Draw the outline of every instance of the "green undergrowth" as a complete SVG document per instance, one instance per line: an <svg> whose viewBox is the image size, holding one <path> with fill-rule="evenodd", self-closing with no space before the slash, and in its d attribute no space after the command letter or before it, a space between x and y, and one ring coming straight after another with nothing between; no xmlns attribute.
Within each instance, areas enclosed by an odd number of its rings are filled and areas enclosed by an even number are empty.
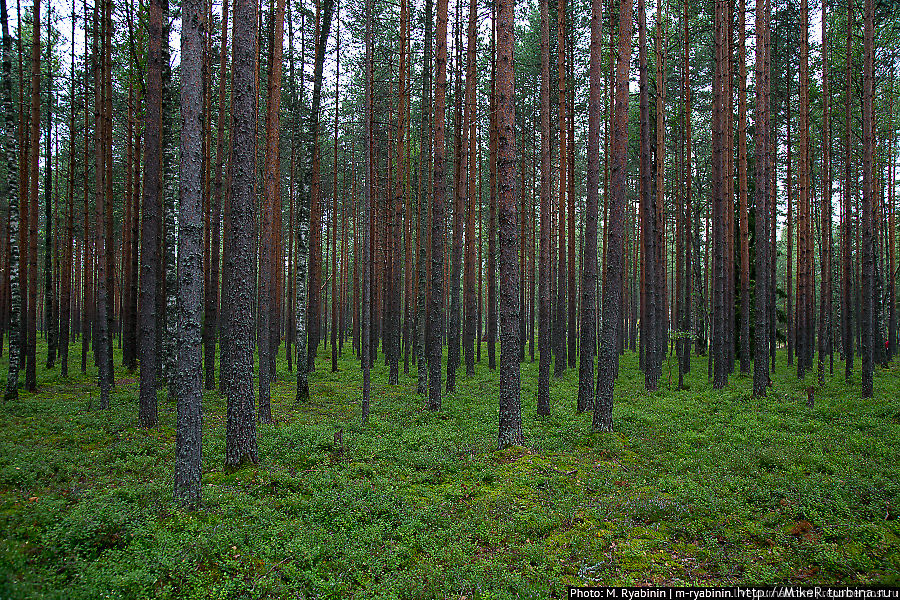
<svg viewBox="0 0 900 600"><path fill-rule="evenodd" d="M226 404L215 392L204 393L203 508L195 512L177 511L171 498L174 454L174 402L160 392L160 427L147 431L137 427L137 374L119 370L111 410L99 413L92 369L83 376L73 350L73 375L64 382L56 370L38 369L38 392L4 404L0 413L0 598L563 598L567 585L794 583L900 584L900 477L900 367L876 371L875 398L861 401L857 382L847 387L841 365L818 386L813 375L801 383L783 363L765 399L750 398L750 379L736 374L724 390L711 390L704 358L694 359L686 390L675 391L674 359L664 365L659 392L646 393L634 354L626 353L616 387L615 434L591 434L590 415L576 413L577 371L551 381L552 417L535 416L537 364L523 363L522 407L526 446L497 451L497 377L482 360L471 378L460 373L457 392L445 396L441 412L429 412L415 392L415 368L390 387L382 357L374 368L371 422L360 425L361 376L347 348L335 374L322 350L306 404L295 404L293 376L281 361L273 394L275 425L258 426L261 464L226 473L223 467ZM807 409L805 388L816 384L816 407Z"/></svg>

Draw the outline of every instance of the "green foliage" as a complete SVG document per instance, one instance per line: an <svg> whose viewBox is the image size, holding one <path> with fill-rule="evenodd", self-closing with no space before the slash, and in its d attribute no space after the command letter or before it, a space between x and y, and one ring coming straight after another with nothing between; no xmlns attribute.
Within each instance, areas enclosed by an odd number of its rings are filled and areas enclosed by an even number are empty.
<svg viewBox="0 0 900 600"><path fill-rule="evenodd" d="M625 355L616 392L615 434L591 434L589 414L576 414L577 373L571 370L552 383L553 416L539 419L535 412L536 364L523 364L523 416L527 446L495 451L497 379L480 363L473 378L462 378L440 413L429 413L415 394L415 370L390 387L380 360L373 372L373 409L369 425L359 425L360 378L357 363L347 355L333 375L325 367L312 374L310 403L295 405L291 375L280 362L272 405L278 424L259 427L260 464L229 473L223 470L225 405L215 392L204 395L204 469L202 510L180 513L170 498L174 455L173 402L161 396L161 427L146 432L136 425L136 376L121 371L110 411L86 410L97 390L90 377L76 374L69 382L39 368L39 392L7 404L0 418L0 598L95 598L545 598L571 584L870 583L900 583L897 435L900 431L900 373L896 367L877 373L876 398L864 401L838 377L827 376L812 410L806 408L804 385L783 369L764 400L749 397L750 380L736 376L724 391L709 388L704 359L694 359L688 390L677 391L665 372L658 393L645 393L634 355Z"/></svg>

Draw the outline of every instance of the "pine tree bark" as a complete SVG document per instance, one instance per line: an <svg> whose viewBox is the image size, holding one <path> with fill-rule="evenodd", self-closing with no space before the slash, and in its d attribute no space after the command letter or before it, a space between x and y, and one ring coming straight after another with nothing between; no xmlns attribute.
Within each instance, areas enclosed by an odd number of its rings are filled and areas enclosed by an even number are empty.
<svg viewBox="0 0 900 600"><path fill-rule="evenodd" d="M208 390L216 389L216 343L219 333L220 254L222 202L224 193L223 172L225 149L225 125L227 94L226 75L227 77L228 0L223 0L222 9L222 25L219 55L220 62L219 67L218 112L216 140L216 160L211 211L210 256L209 263L210 267L209 284L205 291L204 323L203 334L204 358L204 387Z"/></svg>
<svg viewBox="0 0 900 600"><path fill-rule="evenodd" d="M585 220L584 233L583 265L581 279L581 309L579 383L577 410L582 412L593 408L594 400L593 388L596 324L597 256L597 223L599 200L600 172L600 119L602 99L601 81L602 77L602 0L592 0L592 10L590 26L590 58L588 112L588 129Z"/></svg>
<svg viewBox="0 0 900 600"><path fill-rule="evenodd" d="M861 393L863 398L873 397L873 372L875 352L876 300L874 295L875 287L875 241L873 233L875 229L876 197L875 135L874 130L875 121L874 108L874 72L875 50L874 28L875 14L874 0L865 0L863 37L864 45L864 62L862 108L863 175L862 226L861 252L862 268L861 346L862 362Z"/></svg>
<svg viewBox="0 0 900 600"><path fill-rule="evenodd" d="M738 53L739 68L738 81L738 166L739 212L740 290L740 372L748 375L750 371L750 292L749 229L747 154L747 95L746 82L747 78L746 57L746 0L739 0L738 26L739 30Z"/></svg>
<svg viewBox="0 0 900 600"><path fill-rule="evenodd" d="M9 257L9 280L10 298L9 321L10 325L8 370L4 399L13 400L18 397L19 374L21 362L21 329L18 325L21 319L21 305L22 297L20 277L19 214L20 195L19 180L19 172L10 166L16 165L19 151L17 136L15 132L15 111L12 94L12 42L9 32L6 0L0 0L0 26L2 30L3 57L2 62L2 102L4 119L2 132L4 137L0 143L3 163L7 165L6 193L8 197Z"/></svg>
<svg viewBox="0 0 900 600"><path fill-rule="evenodd" d="M551 410L549 393L550 385L552 320L551 279L551 250L552 238L551 209L550 104L549 29L549 0L540 0L541 36L540 50L541 54L541 86L540 90L541 116L541 141L540 212L541 218L539 284L539 333L538 341L539 361L537 399L537 414L542 415L549 415Z"/></svg>
<svg viewBox="0 0 900 600"><path fill-rule="evenodd" d="M445 158L445 106L447 79L447 38L448 0L437 0L436 58L435 62L436 76L434 99L434 131L432 217L431 287L428 315L428 337L430 341L430 350L428 358L429 374L429 410L436 411L441 409L441 370L444 293L444 243L446 228L445 219L446 201Z"/></svg>
<svg viewBox="0 0 900 600"><path fill-rule="evenodd" d="M828 57L827 12L827 2L822 1L822 42L821 46L822 68L822 189L821 212L821 234L820 243L822 260L820 282L821 287L819 313L818 360L817 378L820 385L824 382L824 366L825 354L829 351L831 338L832 306L832 182L831 165L830 96Z"/></svg>
<svg viewBox="0 0 900 600"><path fill-rule="evenodd" d="M514 28L514 0L498 0L497 49L498 58L496 87L497 101L499 245L500 267L500 305L499 422L498 448L524 444L520 409L519 322L517 235L518 216L515 189Z"/></svg>
<svg viewBox="0 0 900 600"><path fill-rule="evenodd" d="M614 383L618 372L619 340L624 274L624 234L627 181L626 163L627 153L628 101L632 29L632 9L629 0L622 0L620 4L618 54L616 66L615 99L613 119L613 140L611 162L611 184L607 233L606 274L603 290L602 334L598 351L598 376L592 426L594 431L612 432L613 428L612 412Z"/></svg>
<svg viewBox="0 0 900 600"><path fill-rule="evenodd" d="M428 315L428 291L427 270L428 250L426 229L428 225L427 192L420 194L418 209L418 229L417 238L419 247L417 266L418 287L417 304L416 356L417 374L417 393L424 398L428 393L428 378L427 355L429 339L426 331ZM422 82L423 89L422 96L420 135L420 163L419 168L420 188L430 189L432 142L431 102L432 86L432 21L433 15L432 0L426 0L424 20L425 24Z"/></svg>
<svg viewBox="0 0 900 600"><path fill-rule="evenodd" d="M147 90L145 116L142 218L140 297L140 376L139 421L143 427L155 427L157 423L157 381L159 369L156 340L159 317L157 312L158 297L159 250L161 239L162 147L162 73L164 24L168 10L168 0L151 0L149 4L147 68Z"/></svg>
<svg viewBox="0 0 900 600"><path fill-rule="evenodd" d="M227 404L225 459L226 468L237 468L246 463L258 464L259 458L256 437L256 423L254 418L252 309L254 244L256 207L254 195L256 116L256 39L258 34L257 3L250 0L234 0L233 44L232 153L229 202L230 206L226 214L226 235L223 301L228 307L223 335L226 340L226 352L222 361L222 377L225 381Z"/></svg>
<svg viewBox="0 0 900 600"><path fill-rule="evenodd" d="M281 211L280 124L282 52L284 17L284 0L271 0L267 93L266 140L264 174L264 213L262 217L262 241L260 271L260 291L258 319L259 369L260 369L258 419L262 423L272 423L270 386L275 374L274 369L278 343L275 323L277 319L277 272L276 249L277 245L276 214Z"/></svg>
<svg viewBox="0 0 900 600"><path fill-rule="evenodd" d="M25 367L25 390L32 392L36 390L36 319L38 296L37 247L38 181L40 126L41 121L40 110L40 1L35 0L33 7L32 55L31 60L31 108L29 158L28 162L29 176L29 191L27 205L28 216L27 239L28 289L26 324Z"/></svg>
<svg viewBox="0 0 900 600"><path fill-rule="evenodd" d="M770 136L771 126L769 107L771 52L769 29L771 10L770 0L764 0L756 7L756 43L757 53L755 69L756 89L754 145L755 157L755 286L753 396L764 397L769 380L768 361L768 344L769 286L775 283L769 280L769 254L772 249L769 224L770 204L774 201L769 195Z"/></svg>
<svg viewBox="0 0 900 600"><path fill-rule="evenodd" d="M558 241L556 279L556 309L553 332L555 353L554 376L559 377L563 375L567 366L566 325L567 270L566 239L565 235L566 225L566 160L568 156L566 143L567 129L566 125L565 36L565 0L558 0L557 11L557 25L558 117L559 152L558 161L558 218L557 225Z"/></svg>
<svg viewBox="0 0 900 600"><path fill-rule="evenodd" d="M202 198L203 78L202 51L206 12L203 0L185 0L182 5L181 50L181 111L180 196L178 226L179 253L178 326L176 452L174 486L174 498L184 506L196 507L201 499L202 426L201 405L201 302L203 277L202 228Z"/></svg>
<svg viewBox="0 0 900 600"><path fill-rule="evenodd" d="M853 20L852 0L848 0L847 11L847 23L845 43L845 118L844 145L844 181L842 219L842 307L841 305L843 349L845 364L845 379L848 384L851 380L854 358L851 297L852 299L851 238L852 205L851 200L851 97L852 42Z"/></svg>

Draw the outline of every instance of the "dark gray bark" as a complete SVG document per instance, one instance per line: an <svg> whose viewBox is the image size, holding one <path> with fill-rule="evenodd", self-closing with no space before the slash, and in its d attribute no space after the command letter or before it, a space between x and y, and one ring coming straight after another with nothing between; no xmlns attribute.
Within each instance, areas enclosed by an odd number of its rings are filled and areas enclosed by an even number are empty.
<svg viewBox="0 0 900 600"><path fill-rule="evenodd" d="M436 81L434 99L434 119L433 130L434 134L433 167L432 222L431 293L428 315L428 337L430 341L429 364L429 409L433 411L441 410L441 372L444 282L443 277L446 200L445 162L445 109L447 66L447 38L448 0L437 0L436 58Z"/></svg>
<svg viewBox="0 0 900 600"><path fill-rule="evenodd" d="M178 311L176 452L174 484L174 498L183 505L193 507L200 503L201 495L202 441L201 320L203 274L202 233L202 139L203 135L202 100L203 83L202 50L206 13L203 0L184 0L182 7L181 46L181 112L180 199L178 223L178 262L179 282L177 294Z"/></svg>
<svg viewBox="0 0 900 600"><path fill-rule="evenodd" d="M15 119L15 109L13 105L11 64L12 60L12 43L8 28L8 18L6 0L0 0L0 24L2 28L3 57L2 62L2 103L4 119L2 132L3 138L0 142L1 160L7 165L6 194L8 199L10 303L9 314L10 331L9 338L9 356L7 382L4 396L7 401L18 397L18 393L21 347L21 329L18 325L21 319L21 304L19 230L19 172L11 166L18 163L18 150Z"/></svg>
<svg viewBox="0 0 900 600"><path fill-rule="evenodd" d="M618 370L619 327L621 322L622 290L624 271L624 228L627 175L626 170L629 74L629 67L631 56L632 8L629 0L622 0L619 15L619 48L616 68L615 103L613 118L613 132L611 182L607 236L606 277L603 292L602 331L598 355L598 375L592 427L596 431L612 432L613 428L612 414L614 385Z"/></svg>
<svg viewBox="0 0 900 600"><path fill-rule="evenodd" d="M596 324L597 254L597 226L599 206L600 166L600 119L602 99L601 81L602 45L602 0L592 0L590 62L588 112L588 134L586 182L587 186L585 214L583 261L581 288L582 295L581 308L579 383L577 410L581 413L594 407L594 367Z"/></svg>
<svg viewBox="0 0 900 600"><path fill-rule="evenodd" d="M518 215L515 185L514 24L515 0L498 0L497 49L498 58L496 88L497 95L498 181L500 282L499 316L500 320L499 403L499 427L498 448L524 444L520 402L520 353L519 304Z"/></svg>
<svg viewBox="0 0 900 600"><path fill-rule="evenodd" d="M541 148L540 205L541 227L540 233L539 300L539 321L538 344L539 357L537 397L537 413L541 415L549 415L551 410L549 397L550 381L552 328L551 269L551 247L552 225L551 221L550 106L549 37L549 13L548 0L541 0L540 6L541 32Z"/></svg>
<svg viewBox="0 0 900 600"><path fill-rule="evenodd" d="M223 284L223 299L227 298L228 312L223 333L227 339L225 356L222 361L222 376L226 381L227 413L225 459L225 467L236 468L246 463L257 463L259 459L256 438L256 424L254 415L252 310L254 283L255 198L253 193L256 127L256 80L255 75L257 59L256 42L258 31L258 4L252 0L234 0L233 55L232 150L230 202L226 225L229 234L226 238L225 257L226 263Z"/></svg>
<svg viewBox="0 0 900 600"><path fill-rule="evenodd" d="M771 50L769 32L771 9L770 0L762 0L756 11L756 63L755 67L756 89L755 124L754 142L755 148L755 260L754 351L753 395L757 397L765 396L769 378L768 363L768 343L769 285L769 254L771 247L769 218L771 199L769 195L770 136L771 126L769 115Z"/></svg>

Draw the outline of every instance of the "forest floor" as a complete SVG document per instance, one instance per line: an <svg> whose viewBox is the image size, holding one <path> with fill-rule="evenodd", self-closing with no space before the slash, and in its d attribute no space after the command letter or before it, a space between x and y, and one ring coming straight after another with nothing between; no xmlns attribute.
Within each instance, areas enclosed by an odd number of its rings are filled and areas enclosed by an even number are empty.
<svg viewBox="0 0 900 600"><path fill-rule="evenodd" d="M704 358L694 358L686 390L676 391L675 359L665 362L659 392L645 393L635 354L626 353L616 387L615 434L591 434L591 415L576 413L577 369L551 381L552 417L538 418L535 411L537 362L522 365L522 408L526 446L497 451L497 375L488 371L485 351L473 377L458 376L458 392L445 397L443 411L430 413L415 392L415 368L390 387L381 355L373 372L373 404L369 425L360 426L361 373L348 347L334 374L324 348L311 379L311 401L295 404L293 378L280 358L272 408L278 424L258 426L260 464L227 474L223 469L226 405L215 392L204 394L203 508L195 513L176 510L172 498L175 404L161 393L159 428L147 431L137 427L137 375L119 368L110 411L87 410L99 397L92 373L79 373L80 343L72 351L73 377L63 381L56 370L38 369L38 391L5 404L0 412L0 598L564 598L566 585L687 585L793 583L900 584L900 366L876 370L875 399L860 400L858 385L846 386L841 363L817 391L815 408L807 409L805 387L815 382L814 374L800 383L781 354L774 386L763 400L750 398L751 378L734 375L725 390L711 390ZM333 440L343 430L343 453Z"/></svg>

